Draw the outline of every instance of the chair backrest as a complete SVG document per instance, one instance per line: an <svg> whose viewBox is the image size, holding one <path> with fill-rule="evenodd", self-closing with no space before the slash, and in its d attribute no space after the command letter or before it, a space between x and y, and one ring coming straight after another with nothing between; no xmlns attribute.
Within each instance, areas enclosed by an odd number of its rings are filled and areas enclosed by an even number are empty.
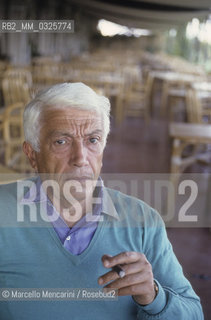
<svg viewBox="0 0 211 320"><path fill-rule="evenodd" d="M9 144L13 144L14 141L22 141L20 140L24 138L23 129L23 121L24 103L19 102L8 106L5 110L3 116L3 137L5 142ZM17 140L12 140L15 139Z"/></svg>
<svg viewBox="0 0 211 320"><path fill-rule="evenodd" d="M186 95L186 104L187 116L188 122L193 123L203 123L203 119L202 106L200 100L197 96L197 92L196 91L192 89L188 89Z"/></svg>
<svg viewBox="0 0 211 320"><path fill-rule="evenodd" d="M31 89L33 83L32 78L32 74L30 70L30 69L14 67L10 67L5 71L4 76L4 77L9 78L15 78L20 80L24 82L25 84L26 82Z"/></svg>
<svg viewBox="0 0 211 320"><path fill-rule="evenodd" d="M5 106L8 106L12 104L20 102L25 104L29 102L31 98L30 86L29 86L27 82L23 81L24 80L18 77L4 77L2 81L2 85L3 97Z"/></svg>
<svg viewBox="0 0 211 320"><path fill-rule="evenodd" d="M18 171L19 172L28 172L31 170L28 161L23 153L22 148L22 144L24 140L23 121L24 103L17 103L9 106L5 108L5 111L3 117L3 129L4 151L5 165L8 167Z"/></svg>

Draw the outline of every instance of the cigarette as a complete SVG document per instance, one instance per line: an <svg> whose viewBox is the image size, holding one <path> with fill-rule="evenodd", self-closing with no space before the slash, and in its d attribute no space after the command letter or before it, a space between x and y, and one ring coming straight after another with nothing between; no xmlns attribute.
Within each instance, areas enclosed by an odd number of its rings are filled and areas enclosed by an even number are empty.
<svg viewBox="0 0 211 320"><path fill-rule="evenodd" d="M125 271L119 266L121 265L117 265L113 267L112 270L116 272L120 278L123 278L125 275Z"/></svg>

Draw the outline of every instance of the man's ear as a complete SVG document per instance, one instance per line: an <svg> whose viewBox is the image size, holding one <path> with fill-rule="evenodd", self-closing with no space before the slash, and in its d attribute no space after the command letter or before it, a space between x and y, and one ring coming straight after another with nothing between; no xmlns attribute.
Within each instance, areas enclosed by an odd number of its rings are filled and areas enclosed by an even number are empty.
<svg viewBox="0 0 211 320"><path fill-rule="evenodd" d="M33 168L37 171L37 161L36 152L32 147L27 141L24 141L23 146L23 152L25 153L29 160L32 167Z"/></svg>

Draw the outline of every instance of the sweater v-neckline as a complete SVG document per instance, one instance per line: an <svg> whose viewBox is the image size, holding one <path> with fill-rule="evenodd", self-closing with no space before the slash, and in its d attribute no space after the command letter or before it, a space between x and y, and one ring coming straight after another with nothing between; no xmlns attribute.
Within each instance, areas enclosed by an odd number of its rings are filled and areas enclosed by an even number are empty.
<svg viewBox="0 0 211 320"><path fill-rule="evenodd" d="M107 219L106 215L103 215L103 221L99 221L97 228L88 246L81 254L77 255L75 255L68 251L63 245L56 232L53 227L54 226L48 226L47 228L49 232L56 244L59 248L66 256L69 259L76 265L79 265L87 256L97 244L97 238L98 240L99 236L102 236L103 231L105 228L107 223Z"/></svg>

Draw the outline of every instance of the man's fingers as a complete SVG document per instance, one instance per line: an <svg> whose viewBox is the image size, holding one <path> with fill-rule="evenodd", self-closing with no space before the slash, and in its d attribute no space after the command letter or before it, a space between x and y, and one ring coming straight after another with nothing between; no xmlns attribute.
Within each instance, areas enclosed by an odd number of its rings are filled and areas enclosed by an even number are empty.
<svg viewBox="0 0 211 320"><path fill-rule="evenodd" d="M118 274L114 271L112 270L98 278L98 281L99 285L102 285L111 281L113 281L119 278Z"/></svg>
<svg viewBox="0 0 211 320"><path fill-rule="evenodd" d="M134 296L136 300L139 303L144 305L152 302L155 296L154 284L153 277L152 267L147 259L144 254L136 252L124 252L112 257L105 255L102 257L102 261L105 267L110 268L117 266L121 267L125 274L125 276L121 277L113 270L103 275L97 280L100 285L104 285L105 290L116 289L118 290L118 295L129 295Z"/></svg>
<svg viewBox="0 0 211 320"><path fill-rule="evenodd" d="M121 265L121 267L125 273L125 275L133 274L141 271L143 268L142 263L141 265L139 260L138 262L136 262L129 264Z"/></svg>
<svg viewBox="0 0 211 320"><path fill-rule="evenodd" d="M127 252L123 252L115 256L111 257L107 255L105 255L102 257L102 261L105 267L110 268L118 264L127 264L143 260L144 262L145 257L144 255L138 252L128 251Z"/></svg>
<svg viewBox="0 0 211 320"><path fill-rule="evenodd" d="M105 284L111 281L113 281L119 278L120 278L116 271L112 270L103 275L98 279L98 283L101 285ZM124 271L126 276L130 274L131 274L135 273L140 272L140 264L139 262L135 262L127 265L121 265L121 269Z"/></svg>
<svg viewBox="0 0 211 320"><path fill-rule="evenodd" d="M113 281L104 287L105 288L113 288L118 289L126 287L143 283L146 281L146 275L141 272L139 273L133 274L126 276L123 278L119 278Z"/></svg>

